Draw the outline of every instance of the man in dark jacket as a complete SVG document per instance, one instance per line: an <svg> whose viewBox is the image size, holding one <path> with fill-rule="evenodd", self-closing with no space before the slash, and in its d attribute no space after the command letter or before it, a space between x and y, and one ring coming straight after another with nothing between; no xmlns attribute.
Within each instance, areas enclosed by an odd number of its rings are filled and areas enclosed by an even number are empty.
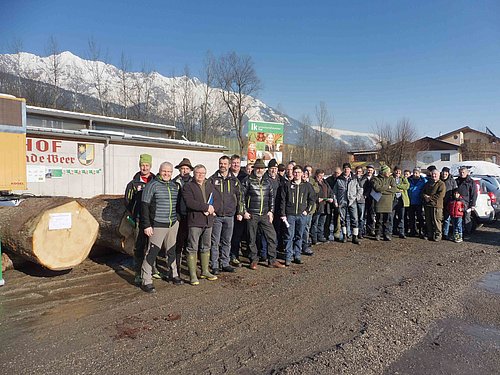
<svg viewBox="0 0 500 375"><path fill-rule="evenodd" d="M201 278L212 281L217 280L217 276L210 273L209 268L211 240L212 227L216 216L216 212L221 210L221 199L219 193L215 188L210 181L206 180L206 168L200 164L194 167L194 175L193 180L187 183L183 189L183 197L185 200L187 208L187 222L188 226L187 259L191 285L199 285L197 274L197 257L198 249L200 250Z"/></svg>
<svg viewBox="0 0 500 375"><path fill-rule="evenodd" d="M248 245L250 250L250 269L256 270L259 258L256 243L256 238L257 230L260 228L266 237L268 245L268 263L270 267L277 268L286 267L276 259L276 234L272 224L274 216L274 194L272 186L268 178L264 176L266 167L264 163L261 159L257 159L252 174L245 179L242 184L242 193L244 198L245 208L244 218L247 222Z"/></svg>
<svg viewBox="0 0 500 375"><path fill-rule="evenodd" d="M158 175L145 186L141 199L141 207L140 226L144 233L148 238L148 245L142 265L141 272L142 284L141 288L146 292L151 293L156 291L152 283L152 268L163 245L165 246L167 262L167 266L169 267L172 281L177 285L182 284L182 281L179 276L176 263L175 248L177 232L179 224L177 220L179 203L179 190L178 185L171 180L173 169L172 163L164 162L160 165Z"/></svg>
<svg viewBox="0 0 500 375"><path fill-rule="evenodd" d="M155 177L155 173L151 173L152 161L152 156L148 154L140 154L139 165L140 171L136 173L131 181L127 185L125 193L125 203L129 216L130 223L134 226L136 238L134 249L134 268L135 274L134 283L139 286L142 282L141 275L141 269L144 258L145 249L147 244L147 237L139 227L141 208L141 203L142 193L147 183L151 181ZM154 269L153 271L153 275L159 275L158 271Z"/></svg>
<svg viewBox="0 0 500 375"><path fill-rule="evenodd" d="M239 259L241 243L245 239L246 225L246 221L239 221L234 221L233 232L231 240L230 259L231 265L237 267L242 267ZM235 154L231 156L230 173L238 179L240 183L249 175L241 167L241 159L239 155Z"/></svg>
<svg viewBox="0 0 500 375"><path fill-rule="evenodd" d="M449 236L449 227L451 219L450 214L448 210L448 203L454 199L453 194L453 190L457 188L457 184L454 178L450 174L450 169L447 167L443 167L441 173L441 179L445 184L446 188L446 192L444 200L443 215L443 225L442 234L444 239L453 239L453 236Z"/></svg>
<svg viewBox="0 0 500 375"><path fill-rule="evenodd" d="M478 191L476 190L474 181L469 175L469 170L465 167L461 167L459 170L459 176L456 180L458 186L458 190L462 198L465 202L466 209L464 213L463 220L464 230L466 234L470 234L472 230L471 214L475 207L478 194Z"/></svg>
<svg viewBox="0 0 500 375"><path fill-rule="evenodd" d="M409 236L419 236L424 239L425 235L425 227L422 204L422 191L427 181L425 177L421 176L421 171L419 167L415 167L413 170L413 174L408 180L410 184L408 191L410 202L408 213L409 219Z"/></svg>
<svg viewBox="0 0 500 375"><path fill-rule="evenodd" d="M363 173L363 167L359 166L355 168L355 173L354 177L357 181L363 192L361 196L357 198L356 202L358 219L358 229L359 227L358 239L362 239L365 234L365 209L366 203L365 190L365 186L368 181L367 177Z"/></svg>
<svg viewBox="0 0 500 375"><path fill-rule="evenodd" d="M319 190L318 195L317 193L316 209L312 219L311 234L311 239L313 246L318 242L326 242L325 233L324 235L326 218L331 214L331 205L333 202L333 198L332 191L329 184L324 179L325 170L321 169L316 169L314 179L318 186Z"/></svg>
<svg viewBox="0 0 500 375"><path fill-rule="evenodd" d="M373 186L373 179L375 176L375 167L369 164L366 168L366 172L364 176L365 182L363 185L363 195L365 199L365 233L375 237L375 227L376 217L375 206L375 202L371 194Z"/></svg>
<svg viewBox="0 0 500 375"><path fill-rule="evenodd" d="M361 244L358 238L359 230L358 225L357 206L356 201L362 197L363 191L359 185L357 179L352 176L351 171L351 165L348 163L343 163L343 172L337 179L333 189L334 204L337 209L338 207L341 222L342 238L342 242L347 242L347 217L349 216L351 228L353 233L352 240L353 244Z"/></svg>
<svg viewBox="0 0 500 375"><path fill-rule="evenodd" d="M339 210L332 201L331 206L331 214L327 215L325 222L324 231L324 235L325 241L330 241L330 235L333 234L333 240L339 240L341 231L340 226L340 221ZM334 186L337 179L342 173L341 167L336 167L332 175L325 179L326 183L331 187L329 188L333 191ZM331 232L330 227L333 223L333 232ZM319 238L317 239L321 242Z"/></svg>
<svg viewBox="0 0 500 375"><path fill-rule="evenodd" d="M267 170L264 175L268 178L272 185L274 194L275 202L275 209L279 208L279 204L280 199L279 192L280 187L285 181L278 173L278 164L276 159L271 159L268 164ZM283 227L284 223L280 220L273 220L273 225L276 233L277 241L277 251L281 251L283 248L284 231ZM265 237L260 233L258 233L258 238L257 243L261 245L261 251L260 258L267 259L267 241ZM277 217L276 212L272 213Z"/></svg>
<svg viewBox="0 0 500 375"><path fill-rule="evenodd" d="M187 215L187 210L185 201L182 195L182 190L185 184L186 184L192 180L191 172L194 170L189 159L184 157L182 160L175 168L179 170L179 174L172 180L178 184L180 197L179 200L179 227L177 235L176 250L177 268L180 269L180 266L182 254L186 249L187 240L188 236Z"/></svg>
<svg viewBox="0 0 500 375"><path fill-rule="evenodd" d="M293 171L293 177L292 181L286 181L281 188L280 207L279 211L281 220L287 224L287 229L285 237L285 254L286 252L285 266L289 266L293 259L295 263L302 264L301 260L303 233L305 228L307 216L313 208L315 195L313 188L308 182L302 182L302 176L303 172L301 166L295 165Z"/></svg>
<svg viewBox="0 0 500 375"><path fill-rule="evenodd" d="M225 155L219 158L219 170L208 179L220 194L221 199L220 210L216 211L216 215L212 229L211 240L211 261L212 273L215 275L219 274L219 270L226 272L235 272L234 268L230 266L230 255L231 239L233 231L235 215L238 221L241 221L244 210L239 181L234 175L229 172L229 165L230 161L229 157Z"/></svg>

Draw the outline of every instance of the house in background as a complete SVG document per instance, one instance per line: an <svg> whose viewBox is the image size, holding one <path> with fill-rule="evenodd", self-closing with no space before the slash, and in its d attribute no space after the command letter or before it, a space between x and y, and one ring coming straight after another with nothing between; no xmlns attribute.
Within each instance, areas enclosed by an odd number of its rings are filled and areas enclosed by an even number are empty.
<svg viewBox="0 0 500 375"><path fill-rule="evenodd" d="M462 160L480 160L492 162L496 164L500 164L500 138L495 135L489 128L486 128L486 132L479 131L466 126L451 132L447 133L436 138L438 140L453 144L460 146L460 150L462 155Z"/></svg>
<svg viewBox="0 0 500 375"><path fill-rule="evenodd" d="M459 145L454 144L429 137L424 137L410 144L410 148L412 148L415 153L415 162L413 166L417 166L423 168L438 162L447 162L454 163L462 161L462 157L460 147ZM405 163L405 167L411 168L411 161L409 164Z"/></svg>

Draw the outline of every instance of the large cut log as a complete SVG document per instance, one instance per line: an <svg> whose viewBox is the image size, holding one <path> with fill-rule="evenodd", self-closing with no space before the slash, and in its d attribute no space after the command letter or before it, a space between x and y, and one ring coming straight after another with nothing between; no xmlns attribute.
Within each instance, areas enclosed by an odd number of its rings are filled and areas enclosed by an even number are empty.
<svg viewBox="0 0 500 375"><path fill-rule="evenodd" d="M0 234L3 246L26 259L39 264L51 270L66 270L74 267L86 259L97 237L99 225L90 213L78 202L70 198L33 198L22 201L18 207L0 207Z"/></svg>
<svg viewBox="0 0 500 375"><path fill-rule="evenodd" d="M79 199L79 202L82 203L93 216L99 224L99 231L95 246L96 248L107 249L132 255L135 241L135 229L127 219L127 213L122 196L101 195L88 199Z"/></svg>

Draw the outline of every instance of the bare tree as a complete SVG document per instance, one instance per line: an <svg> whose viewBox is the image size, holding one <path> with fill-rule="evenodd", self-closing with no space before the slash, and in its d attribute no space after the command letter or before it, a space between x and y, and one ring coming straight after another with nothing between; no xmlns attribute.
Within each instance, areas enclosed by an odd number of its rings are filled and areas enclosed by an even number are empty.
<svg viewBox="0 0 500 375"><path fill-rule="evenodd" d="M379 160L383 161L386 165L393 167L396 165L401 165L404 160L410 160L414 158L414 150L411 144L417 139L417 131L409 119L403 118L397 122L397 126L393 126L389 124L376 124L375 134L377 135L379 151Z"/></svg>
<svg viewBox="0 0 500 375"><path fill-rule="evenodd" d="M132 89L130 92L129 100L132 105L132 112L136 120L145 121L150 121L153 115L153 109L156 104L153 93L154 85L156 78L156 73L152 70L143 65L141 72L134 74Z"/></svg>
<svg viewBox="0 0 500 375"><path fill-rule="evenodd" d="M315 106L315 112L317 124L318 127L320 132L320 143L324 142L323 141L323 134L325 129L331 127L333 123L332 118L329 113L326 103L324 101L320 101L319 106Z"/></svg>
<svg viewBox="0 0 500 375"><path fill-rule="evenodd" d="M46 69L46 73L49 79L51 87L48 93L49 96L47 100L48 105L53 108L58 108L58 101L61 95L62 91L60 87L62 75L61 56L61 52L59 49L58 42L54 36L50 36L48 42L46 46L46 52L49 56L49 64Z"/></svg>
<svg viewBox="0 0 500 375"><path fill-rule="evenodd" d="M184 68L184 74L181 78L180 97L181 101L179 117L184 134L189 139L194 139L196 136L197 110L195 103L194 83L191 77L189 68L186 64Z"/></svg>
<svg viewBox="0 0 500 375"><path fill-rule="evenodd" d="M106 78L106 62L105 64L106 56L101 51L100 47L93 38L90 38L88 42L88 58L87 67L90 74L91 74L93 87L96 91L101 115L107 115L109 104L109 83Z"/></svg>
<svg viewBox="0 0 500 375"><path fill-rule="evenodd" d="M14 73L16 77L16 85L15 92L17 97L23 97L23 85L24 71L22 58L22 54L23 44L21 40L16 38L12 42L10 48L14 54Z"/></svg>
<svg viewBox="0 0 500 375"><path fill-rule="evenodd" d="M215 84L215 78L216 60L209 50L205 58L202 74L202 78L204 82L202 101L200 108L200 138L202 142L207 142L209 134L213 136L216 132L217 125L219 125L221 121L217 121L221 118L217 110L218 106L216 93L213 87Z"/></svg>
<svg viewBox="0 0 500 375"><path fill-rule="evenodd" d="M216 82L221 91L222 98L229 111L233 128L236 133L240 148L240 154L242 154L246 143L246 139L243 133L243 129L245 124L245 116L250 107L251 96L255 96L259 91L261 87L261 83L255 71L253 61L250 56L238 56L235 51L219 57L216 66Z"/></svg>
<svg viewBox="0 0 500 375"><path fill-rule="evenodd" d="M123 111L122 114L125 119L128 119L128 113L130 101L129 99L130 93L130 88L131 84L129 76L129 71L131 64L130 59L125 56L126 55L122 51L120 61L119 71L120 77L120 103L123 107Z"/></svg>

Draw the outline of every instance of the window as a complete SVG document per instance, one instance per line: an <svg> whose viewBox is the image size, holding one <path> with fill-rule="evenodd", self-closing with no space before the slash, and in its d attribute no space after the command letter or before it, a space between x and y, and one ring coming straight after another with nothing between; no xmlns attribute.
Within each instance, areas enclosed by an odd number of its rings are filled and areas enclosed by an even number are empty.
<svg viewBox="0 0 500 375"><path fill-rule="evenodd" d="M450 161L450 153L441 153L441 157L440 160L443 161Z"/></svg>

